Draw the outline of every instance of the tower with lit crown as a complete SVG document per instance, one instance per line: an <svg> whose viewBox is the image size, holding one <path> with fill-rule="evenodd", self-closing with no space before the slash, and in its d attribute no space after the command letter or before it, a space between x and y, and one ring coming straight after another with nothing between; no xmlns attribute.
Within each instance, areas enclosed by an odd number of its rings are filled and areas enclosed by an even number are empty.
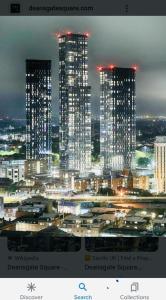
<svg viewBox="0 0 166 300"><path fill-rule="evenodd" d="M100 149L101 163L104 170L108 169L115 170L123 170L124 168L131 169L132 159L135 152L136 146L136 115L135 92L135 74L136 68L123 68L112 66L106 67L99 67L98 69L100 73L100 88L101 92L100 99Z"/></svg>
<svg viewBox="0 0 166 300"><path fill-rule="evenodd" d="M86 175L89 171L91 167L91 92L91 88L88 83L88 34L77 34L69 32L67 33L58 35L59 47L59 88L60 110L60 127L59 131L60 143L60 166L62 170L75 170L80 171L80 175Z"/></svg>

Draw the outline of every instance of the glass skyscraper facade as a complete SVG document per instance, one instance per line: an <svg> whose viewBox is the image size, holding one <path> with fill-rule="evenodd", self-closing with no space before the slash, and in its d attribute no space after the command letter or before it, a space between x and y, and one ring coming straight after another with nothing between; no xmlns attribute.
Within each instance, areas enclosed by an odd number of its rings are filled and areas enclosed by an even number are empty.
<svg viewBox="0 0 166 300"><path fill-rule="evenodd" d="M51 162L52 145L51 138L51 127L52 129L51 120L51 60L26 60L26 123L26 160L39 160L43 159L47 161L49 170Z"/></svg>
<svg viewBox="0 0 166 300"><path fill-rule="evenodd" d="M108 67L99 67L100 77L100 88L101 92L100 99L100 148L101 164L103 169L119 170L123 170L124 168L131 169L132 159L135 152L136 146L136 114L135 91L135 68L121 68L113 66Z"/></svg>
<svg viewBox="0 0 166 300"><path fill-rule="evenodd" d="M156 185L156 190L158 194L161 193L166 193L166 136L157 136L154 145L154 150L155 166L155 170L154 174Z"/></svg>
<svg viewBox="0 0 166 300"><path fill-rule="evenodd" d="M91 88L88 83L88 34L75 34L70 32L58 36L59 44L59 88L60 110L59 130L60 144L60 166L62 170L75 170L80 171L80 175L86 175L91 168Z"/></svg>

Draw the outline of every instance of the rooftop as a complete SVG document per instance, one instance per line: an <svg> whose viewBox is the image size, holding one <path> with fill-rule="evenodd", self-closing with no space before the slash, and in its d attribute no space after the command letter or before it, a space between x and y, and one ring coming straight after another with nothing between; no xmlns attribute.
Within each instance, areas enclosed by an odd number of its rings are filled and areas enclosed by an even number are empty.
<svg viewBox="0 0 166 300"><path fill-rule="evenodd" d="M80 32L78 33L73 32L69 31L65 32L60 32L56 33L56 37L59 38L66 37L64 36L69 36L80 37L78 36L83 37L84 37L88 38L90 35L90 33L89 32L81 33Z"/></svg>
<svg viewBox="0 0 166 300"><path fill-rule="evenodd" d="M113 64L111 64L107 66L101 65L102 66L97 66L97 70L100 72L105 71L111 71L115 69L118 71L125 71L126 73L127 69L129 71L134 70L132 71L136 71L138 70L138 66L134 65L133 65L130 67L119 67Z"/></svg>
<svg viewBox="0 0 166 300"><path fill-rule="evenodd" d="M129 222L135 222L142 223L146 223L146 220L140 217L138 217L132 216L134 217L130 216L132 217L126 217L126 221Z"/></svg>
<svg viewBox="0 0 166 300"><path fill-rule="evenodd" d="M156 136L155 144L156 143L166 143L166 136Z"/></svg>

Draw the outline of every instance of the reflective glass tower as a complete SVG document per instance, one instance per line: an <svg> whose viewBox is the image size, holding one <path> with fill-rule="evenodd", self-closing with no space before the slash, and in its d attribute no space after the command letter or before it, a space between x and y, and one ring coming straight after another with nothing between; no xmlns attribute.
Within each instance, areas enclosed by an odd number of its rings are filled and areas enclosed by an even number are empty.
<svg viewBox="0 0 166 300"><path fill-rule="evenodd" d="M26 160L46 160L48 165L48 169L50 168L52 148L51 137L51 60L26 60Z"/></svg>
<svg viewBox="0 0 166 300"><path fill-rule="evenodd" d="M58 35L59 45L59 88L60 110L60 164L62 170L76 170L80 171L80 175L86 175L91 167L91 96L91 89L88 83L88 34L76 34L68 32L70 33Z"/></svg>
<svg viewBox="0 0 166 300"><path fill-rule="evenodd" d="M113 66L108 67L99 67L100 77L100 86L101 90L100 101L100 148L101 162L103 169L120 170L125 169L123 168L131 169L131 165L133 156L135 152L136 144L136 115L135 92L135 74L136 68L121 68Z"/></svg>
<svg viewBox="0 0 166 300"><path fill-rule="evenodd" d="M161 193L166 193L166 136L157 136L154 144L155 168L155 176L156 190L158 194Z"/></svg>

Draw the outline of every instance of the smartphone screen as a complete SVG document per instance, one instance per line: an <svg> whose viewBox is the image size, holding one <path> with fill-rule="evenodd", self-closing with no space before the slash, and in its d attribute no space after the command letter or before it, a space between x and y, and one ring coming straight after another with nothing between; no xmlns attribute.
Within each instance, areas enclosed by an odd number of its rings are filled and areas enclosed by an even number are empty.
<svg viewBox="0 0 166 300"><path fill-rule="evenodd" d="M61 300L108 299L157 299L164 288L165 280L165 270L164 261L166 242L166 142L166 48L165 32L166 22L166 5L160 1L156 3L126 2L82 0L58 1L23 1L0 3L0 267L0 279L1 293L6 300L55 299Z"/></svg>

